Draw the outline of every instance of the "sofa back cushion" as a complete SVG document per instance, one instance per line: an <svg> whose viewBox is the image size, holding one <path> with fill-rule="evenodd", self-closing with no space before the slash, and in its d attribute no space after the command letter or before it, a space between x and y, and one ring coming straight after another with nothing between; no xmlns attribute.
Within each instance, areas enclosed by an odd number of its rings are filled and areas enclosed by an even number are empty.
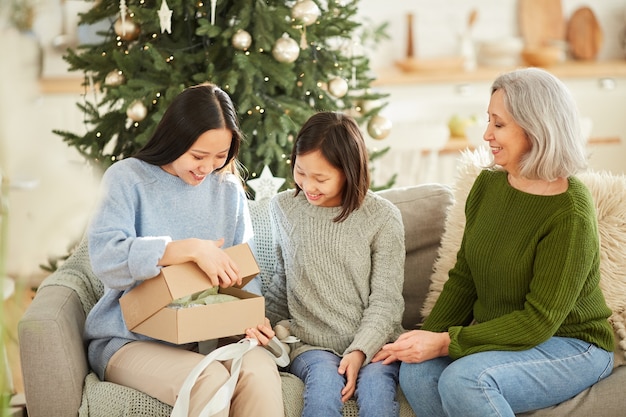
<svg viewBox="0 0 626 417"><path fill-rule="evenodd" d="M423 319L420 311L429 289L431 275L444 230L447 211L453 201L452 190L445 185L433 183L378 191L380 195L392 202L400 209L405 229L405 242L406 250L405 273L403 293L405 301L405 310L402 323L404 328L412 329L422 323Z"/></svg>
<svg viewBox="0 0 626 417"><path fill-rule="evenodd" d="M451 188L440 184L424 184L421 185L393 188L377 192L383 197L395 204L400 209L405 229L406 260L403 295L405 300L405 310L402 323L405 328L412 329L422 321L420 310L428 290L432 272L444 227L447 210L453 201ZM269 218L269 200L250 201L250 209L255 237L254 246L261 272L261 279L263 290L269 285L274 267L274 246Z"/></svg>

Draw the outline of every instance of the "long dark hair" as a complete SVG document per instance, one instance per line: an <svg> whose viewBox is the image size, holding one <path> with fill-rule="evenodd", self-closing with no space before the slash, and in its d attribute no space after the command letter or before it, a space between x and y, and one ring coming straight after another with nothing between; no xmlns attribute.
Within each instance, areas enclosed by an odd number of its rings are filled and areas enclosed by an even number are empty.
<svg viewBox="0 0 626 417"><path fill-rule="evenodd" d="M165 112L155 131L149 140L133 157L158 166L166 165L177 159L189 149L202 134L209 130L227 128L232 132L232 140L227 159L222 167L216 171L220 171L227 167L233 168L230 162L234 162L239 150L243 135L240 129L236 112L230 97L221 89L213 84L206 83L189 87L175 97Z"/></svg>
<svg viewBox="0 0 626 417"><path fill-rule="evenodd" d="M293 177L297 156L319 150L329 163L344 173L346 180L342 195L342 211L333 221L340 222L346 219L351 212L359 208L364 200L370 185L370 175L368 165L369 158L362 134L355 120L351 117L339 112L324 111L315 114L308 119L299 131L293 146L291 157L291 172ZM299 186L295 183L295 195L298 195L301 190Z"/></svg>

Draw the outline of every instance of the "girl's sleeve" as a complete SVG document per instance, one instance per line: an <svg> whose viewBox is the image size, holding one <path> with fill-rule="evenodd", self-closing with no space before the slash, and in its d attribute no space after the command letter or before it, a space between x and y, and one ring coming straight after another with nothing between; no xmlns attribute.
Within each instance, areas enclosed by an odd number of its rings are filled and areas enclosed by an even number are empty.
<svg viewBox="0 0 626 417"><path fill-rule="evenodd" d="M232 245L249 242L252 245L254 245L253 238L254 235L251 217L248 199L242 186L238 182L237 186L238 202L235 235L235 240Z"/></svg>
<svg viewBox="0 0 626 417"><path fill-rule="evenodd" d="M138 211L138 198L133 186L120 178L117 170L108 169L105 173L102 180L101 198L91 220L88 230L89 255L93 271L107 288L122 290L131 287L138 282L158 275L160 268L157 264L164 254L166 246L172 239L168 236L137 237L135 222Z"/></svg>
<svg viewBox="0 0 626 417"><path fill-rule="evenodd" d="M404 228L399 210L393 206L389 206L389 211L377 213L388 220L382 224L371 245L371 261L370 292L368 305L363 312L360 325L356 333L353 341L344 353L348 353L355 350L361 350L366 356L365 363L369 363L374 354L386 343L390 341L396 334L396 330L400 328L404 306L404 299L402 293L404 278L404 266L406 253L404 239Z"/></svg>
<svg viewBox="0 0 626 417"><path fill-rule="evenodd" d="M282 320L290 318L288 306L286 277L283 254L279 236L280 224L280 218L278 205L275 197L270 204L270 216L272 227L272 233L274 236L274 246L276 258L275 267L270 284L265 291L266 309L266 315L270 322L274 325Z"/></svg>

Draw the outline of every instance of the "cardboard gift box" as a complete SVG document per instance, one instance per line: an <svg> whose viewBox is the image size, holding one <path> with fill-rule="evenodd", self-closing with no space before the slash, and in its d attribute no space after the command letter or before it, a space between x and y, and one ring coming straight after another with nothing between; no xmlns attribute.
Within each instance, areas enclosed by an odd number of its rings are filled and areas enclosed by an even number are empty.
<svg viewBox="0 0 626 417"><path fill-rule="evenodd" d="M170 303L176 299L203 291L212 286L208 276L193 262L163 267L159 275L143 282L121 297L120 303L125 322L129 330L157 339L177 344L201 341L243 334L246 329L263 323L265 318L264 297L240 289L261 271L249 246L244 243L224 250L238 266L243 283L238 287L220 288L219 293L235 296L239 300L207 305L198 305L184 308L168 307Z"/></svg>

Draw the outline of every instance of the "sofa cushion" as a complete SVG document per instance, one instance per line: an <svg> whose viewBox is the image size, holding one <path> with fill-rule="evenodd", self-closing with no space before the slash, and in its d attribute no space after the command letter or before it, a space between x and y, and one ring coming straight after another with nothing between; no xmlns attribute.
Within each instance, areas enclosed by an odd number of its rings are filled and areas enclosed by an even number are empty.
<svg viewBox="0 0 626 417"><path fill-rule="evenodd" d="M425 184L378 191L380 195L395 204L400 209L405 229L405 244L407 254L405 264L405 280L403 292L405 303L405 310L403 318L403 326L408 329L413 328L422 321L420 311L428 289L430 276L444 226L447 207L452 203L452 193L449 187L439 184ZM275 262L273 240L269 218L269 199L249 202L255 238L255 249L261 272L261 281L264 289L269 285Z"/></svg>
<svg viewBox="0 0 626 417"><path fill-rule="evenodd" d="M609 319L615 331L617 348L615 366L625 364L626 346L626 184L626 176L610 174L605 172L586 172L577 176L590 190L596 206L600 239L601 258L600 263L601 280L600 285L604 293L607 304L613 313ZM465 222L464 207L467 196L475 179L480 172L490 161L490 156L485 148L481 148L474 151L465 151L461 157L453 190L455 202L449 209L441 247L435 264L428 295L422 309L422 314L426 317L432 309L448 277L448 271L454 266L457 251L460 246Z"/></svg>
<svg viewBox="0 0 626 417"><path fill-rule="evenodd" d="M403 294L405 301L405 308L402 324L407 329L413 329L423 321L420 311L428 291L433 265L436 258L444 228L447 209L453 202L452 192L449 187L441 184L424 184L378 191L380 195L395 204L400 209L405 229L405 245L406 249L405 272Z"/></svg>
<svg viewBox="0 0 626 417"><path fill-rule="evenodd" d="M260 271L259 275L261 282L262 290L265 290L270 283L274 268L275 262L275 251L273 241L270 217L269 212L269 207L270 199L267 198L259 200L253 200L249 201L249 205L254 235L254 250Z"/></svg>

